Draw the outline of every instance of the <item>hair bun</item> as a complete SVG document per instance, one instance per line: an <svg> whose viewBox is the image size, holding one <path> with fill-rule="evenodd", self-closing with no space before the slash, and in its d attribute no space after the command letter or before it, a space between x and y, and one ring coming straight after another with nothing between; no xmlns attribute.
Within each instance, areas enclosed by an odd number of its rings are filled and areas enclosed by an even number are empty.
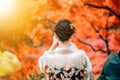
<svg viewBox="0 0 120 80"><path fill-rule="evenodd" d="M55 28L55 32L59 39L60 40L64 42L65 41L69 40L72 35L74 32L75 28L73 24L68 20L64 19L66 20L60 20L57 24Z"/></svg>

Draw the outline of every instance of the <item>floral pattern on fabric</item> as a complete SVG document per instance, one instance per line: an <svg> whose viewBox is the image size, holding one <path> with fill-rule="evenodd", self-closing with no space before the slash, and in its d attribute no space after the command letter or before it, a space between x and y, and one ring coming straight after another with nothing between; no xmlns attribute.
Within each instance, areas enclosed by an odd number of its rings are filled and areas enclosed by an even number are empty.
<svg viewBox="0 0 120 80"><path fill-rule="evenodd" d="M55 68L49 68L48 72L49 70L49 80L84 80L84 77L87 72L86 70L74 67L68 68L64 67L59 69L54 67Z"/></svg>

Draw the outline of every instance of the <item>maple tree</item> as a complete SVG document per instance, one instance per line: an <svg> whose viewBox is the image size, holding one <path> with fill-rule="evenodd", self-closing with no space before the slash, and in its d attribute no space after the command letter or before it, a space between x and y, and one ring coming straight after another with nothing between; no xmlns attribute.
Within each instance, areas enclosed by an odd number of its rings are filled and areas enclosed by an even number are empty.
<svg viewBox="0 0 120 80"><path fill-rule="evenodd" d="M14 80L12 78L16 78L17 80L20 80L17 77L21 77L24 76L25 79L27 75L31 73L35 70L39 70L37 65L37 61L38 59L47 48L51 45L53 32L56 23L61 19L68 19L74 24L76 28L76 32L74 36L73 42L81 49L84 49L92 62L93 66L93 70L92 71L96 78L97 77L99 76L102 68L106 60L108 55L119 50L120 50L120 42L119 44L120 38L120 13L119 8L120 10L120 4L119 0L43 0L27 0L26 3L29 4L29 10L31 11L26 12L26 14L30 13L28 17L24 19L26 20L22 21L28 25L20 25L20 28L10 31L3 32L7 34L2 34L2 31L0 34L0 41L1 41L0 45L1 49L9 50L15 53L19 58L21 62L22 68L17 74L15 74L14 73L10 80ZM16 77L14 76L14 75L18 76Z"/></svg>

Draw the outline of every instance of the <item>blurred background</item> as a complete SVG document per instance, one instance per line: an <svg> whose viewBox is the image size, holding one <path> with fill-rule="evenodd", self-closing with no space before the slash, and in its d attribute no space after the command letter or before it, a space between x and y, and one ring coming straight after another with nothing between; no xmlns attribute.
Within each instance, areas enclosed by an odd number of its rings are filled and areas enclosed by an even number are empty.
<svg viewBox="0 0 120 80"><path fill-rule="evenodd" d="M120 1L118 0L0 0L0 49L3 50L10 51L18 57L21 63L22 69L14 73L10 76L9 80L41 80L37 78L40 76L43 76L40 71L38 67L38 59L43 53L46 49L48 49L52 42L53 31L56 24L59 20L64 19L68 19L74 24L76 28L76 32L74 36L73 41L78 47L80 49L81 49L85 50L92 63L92 74L93 72L95 78L97 79L99 77L104 64L107 59L109 54L117 53L120 49Z"/></svg>

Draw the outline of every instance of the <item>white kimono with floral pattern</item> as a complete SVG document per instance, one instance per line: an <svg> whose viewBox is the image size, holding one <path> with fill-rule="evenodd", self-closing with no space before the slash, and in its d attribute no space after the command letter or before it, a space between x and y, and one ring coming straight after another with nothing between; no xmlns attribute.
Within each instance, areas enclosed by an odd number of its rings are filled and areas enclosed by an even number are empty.
<svg viewBox="0 0 120 80"><path fill-rule="evenodd" d="M69 47L63 48L58 47L52 51L45 51L43 55L43 57L42 55L39 59L39 66L41 71L46 75L46 79L49 80L72 80L73 77L74 77L75 80L89 80L90 78L90 74L92 66L90 61L89 60L89 59L86 54L83 50L79 50L72 42L71 45ZM76 73L76 76L78 75L82 78L76 77L72 75L75 75ZM83 69L83 71L86 71L82 73L81 73ZM80 74L77 74L78 71ZM67 77L66 75L67 73Z"/></svg>

